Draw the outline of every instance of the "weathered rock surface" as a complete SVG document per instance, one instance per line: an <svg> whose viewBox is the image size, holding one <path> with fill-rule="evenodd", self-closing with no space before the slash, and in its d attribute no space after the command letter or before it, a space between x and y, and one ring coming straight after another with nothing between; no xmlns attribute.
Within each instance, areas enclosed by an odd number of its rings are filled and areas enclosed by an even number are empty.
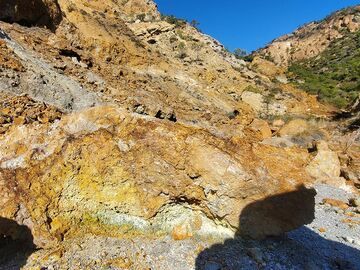
<svg viewBox="0 0 360 270"><path fill-rule="evenodd" d="M306 120L300 119L295 119L297 120L293 120L288 123L283 127L280 129L279 134L281 137L288 136L292 136L301 134L309 130L309 125Z"/></svg>
<svg viewBox="0 0 360 270"><path fill-rule="evenodd" d="M360 16L359 18L360 5L337 12L328 17L324 20L319 22L313 22L300 28L291 34L286 35L275 40L265 48L259 51L259 54L272 59L277 64L283 66L287 66L290 62L302 60L317 56L319 54L327 48L331 42L343 36L342 31L346 30L354 33L360 29Z"/></svg>
<svg viewBox="0 0 360 270"><path fill-rule="evenodd" d="M130 262L146 254L133 243L124 257L115 259L99 253L107 240L115 244L119 238L138 242L156 239L150 247L152 256L163 252L170 242L183 251L182 241L201 243L232 237L236 235L258 238L282 234L312 221L314 217L314 190L310 187L324 175L340 177L349 167L349 180L356 170L357 147L352 146L335 169L329 165L329 157L335 162L340 150L332 151L319 146L315 155L311 148L314 142L325 138L319 133L299 134L304 119L313 117L316 125L331 115L333 109L319 103L316 99L276 78L282 75L283 70L260 58L251 65L228 53L219 42L183 22L174 23L161 19L153 1L141 0L118 1L46 0L9 2L0 0L0 54L0 218L14 222L11 231L0 224L0 235L15 239L21 230L28 229L37 248L47 248L35 254L27 269L46 261L50 268L52 259L71 269L98 268L93 265L72 265L68 256L98 252L94 260L109 259L101 265L128 268L143 265ZM202 246L189 244L181 255L200 253ZM279 121L270 128L269 124L274 118ZM166 264L171 268L177 261ZM285 120L288 116L295 121Z"/></svg>
<svg viewBox="0 0 360 270"><path fill-rule="evenodd" d="M331 184L335 186L341 187L345 187L345 179L340 177L341 168L339 159L337 154L331 150L329 148L326 142L322 141L319 141L316 146L317 150L317 153L313 160L309 164L306 169L306 170L311 176L315 178L320 182Z"/></svg>
<svg viewBox="0 0 360 270"><path fill-rule="evenodd" d="M5 195L1 200L1 216L24 221L32 229L36 244L43 246L51 245L52 241L70 237L84 231L108 234L137 234L168 233L184 225L190 236L213 236L224 233L229 234L239 227L239 216L246 206L270 195L286 193L296 190L298 185L312 181L304 172L306 161L299 150L287 151L277 148L260 145L251 145L243 138L228 140L214 136L203 130L150 118L131 115L113 107L99 107L79 113L70 115L51 125L14 127L1 139L1 193ZM267 228L257 232L256 237L265 237L268 231L280 233L311 221L312 212L309 208L301 213L308 218L282 220L271 214L267 223ZM284 165L278 168L277 162Z"/></svg>

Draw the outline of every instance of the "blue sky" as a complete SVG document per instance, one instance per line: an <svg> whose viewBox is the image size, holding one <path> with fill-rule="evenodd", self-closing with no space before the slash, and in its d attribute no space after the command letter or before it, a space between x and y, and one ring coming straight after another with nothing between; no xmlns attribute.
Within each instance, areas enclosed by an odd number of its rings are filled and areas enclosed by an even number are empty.
<svg viewBox="0 0 360 270"><path fill-rule="evenodd" d="M289 33L305 23L321 19L328 15L332 12L345 7L360 4L360 0L256 0L224 0L220 1L210 0L155 0L162 14L173 15L177 17L186 19L190 21L194 19L200 23L200 29L205 33L209 34L217 39L225 45L228 49L243 48L249 52L265 45L275 38L287 33Z"/></svg>

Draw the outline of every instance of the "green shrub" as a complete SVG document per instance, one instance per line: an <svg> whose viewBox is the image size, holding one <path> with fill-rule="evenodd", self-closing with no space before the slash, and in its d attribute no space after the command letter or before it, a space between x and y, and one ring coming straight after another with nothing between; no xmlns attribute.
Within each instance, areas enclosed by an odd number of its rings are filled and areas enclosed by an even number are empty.
<svg viewBox="0 0 360 270"><path fill-rule="evenodd" d="M295 63L290 66L288 70L288 77L299 87L311 94L318 95L319 100L335 105L339 108L343 108L350 104L356 97L360 91L360 31L353 33L347 32L343 38L333 41L327 49L315 58Z"/></svg>
<svg viewBox="0 0 360 270"><path fill-rule="evenodd" d="M186 24L186 20L182 19L180 19L172 15L161 15L161 19L167 22L176 26L176 27L180 27L185 25Z"/></svg>

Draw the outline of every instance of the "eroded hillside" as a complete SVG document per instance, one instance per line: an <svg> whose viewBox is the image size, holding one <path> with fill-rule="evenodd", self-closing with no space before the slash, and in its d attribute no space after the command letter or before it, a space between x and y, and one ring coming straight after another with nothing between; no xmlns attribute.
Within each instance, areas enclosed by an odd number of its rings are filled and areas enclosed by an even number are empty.
<svg viewBox="0 0 360 270"><path fill-rule="evenodd" d="M88 267L116 269L132 268L136 255L145 256L142 251L136 252L137 244L125 251L126 255L87 263L74 255L79 248L87 254L81 258L93 258L92 248L105 250L106 242L127 241L144 243L147 254L157 252L151 243L162 240L167 245L180 245L178 250L193 256L201 251L204 244L238 235L259 239L284 233L309 223L314 219L314 184L322 183L357 193L359 186L359 147L351 132L345 136L332 119L338 110L318 101L316 97L305 93L286 81L286 70L258 56L252 63L245 62L228 53L221 44L183 21L161 17L153 1L137 0L119 1L39 0L34 1L0 1L0 82L0 218L16 222L30 230L33 242L40 250L32 255L24 269L37 269L43 265L54 265L55 269L84 269ZM11 223L11 230L0 222L0 236L23 240L15 224ZM135 267L146 267L154 263L144 261ZM193 241L186 248L178 240ZM350 13L351 23L347 24L350 32L355 26ZM165 263L173 263L171 255Z"/></svg>

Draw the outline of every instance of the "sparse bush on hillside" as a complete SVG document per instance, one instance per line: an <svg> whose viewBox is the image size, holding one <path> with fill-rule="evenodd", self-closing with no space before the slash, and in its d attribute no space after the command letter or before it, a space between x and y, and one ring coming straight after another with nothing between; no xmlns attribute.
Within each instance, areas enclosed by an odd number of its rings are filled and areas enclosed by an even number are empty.
<svg viewBox="0 0 360 270"><path fill-rule="evenodd" d="M248 86L243 90L249 92L258 93L262 94L264 91L252 85L250 85Z"/></svg>
<svg viewBox="0 0 360 270"><path fill-rule="evenodd" d="M243 60L248 62L252 62L253 58L253 55L248 53L247 51L240 48L236 48L238 49L235 49L233 53L237 59Z"/></svg>
<svg viewBox="0 0 360 270"><path fill-rule="evenodd" d="M318 95L319 100L332 104L340 108L344 108L354 100L360 91L360 32L355 33L348 33L342 38L332 42L328 48L316 58L292 64L289 68L289 76L291 80L301 88L312 94Z"/></svg>
<svg viewBox="0 0 360 270"><path fill-rule="evenodd" d="M199 31L201 30L199 29L200 23L196 20L192 20L190 23L191 26L195 28Z"/></svg>
<svg viewBox="0 0 360 270"><path fill-rule="evenodd" d="M247 55L248 54L247 51L240 48L238 48L234 50L234 54L236 58L241 59Z"/></svg>
<svg viewBox="0 0 360 270"><path fill-rule="evenodd" d="M138 14L136 17L138 20L143 21L145 20L146 14L142 13L143 14Z"/></svg>
<svg viewBox="0 0 360 270"><path fill-rule="evenodd" d="M184 19L182 19L178 18L173 15L161 15L161 20L162 20L174 25L179 28L180 27L182 27L188 23L188 24L196 29L200 32L202 31L199 29L200 23L196 20L191 20L190 22Z"/></svg>
<svg viewBox="0 0 360 270"><path fill-rule="evenodd" d="M187 57L186 48L186 46L184 42L180 42L177 47L178 51L178 53L177 57L181 59L183 59Z"/></svg>
<svg viewBox="0 0 360 270"><path fill-rule="evenodd" d="M176 26L176 27L180 27L185 25L187 23L186 20L182 19L180 19L172 15L163 15L162 14L161 19L167 22Z"/></svg>
<svg viewBox="0 0 360 270"><path fill-rule="evenodd" d="M190 35L184 34L184 32L180 30L176 31L177 35L182 39L188 41L194 40L193 39Z"/></svg>

